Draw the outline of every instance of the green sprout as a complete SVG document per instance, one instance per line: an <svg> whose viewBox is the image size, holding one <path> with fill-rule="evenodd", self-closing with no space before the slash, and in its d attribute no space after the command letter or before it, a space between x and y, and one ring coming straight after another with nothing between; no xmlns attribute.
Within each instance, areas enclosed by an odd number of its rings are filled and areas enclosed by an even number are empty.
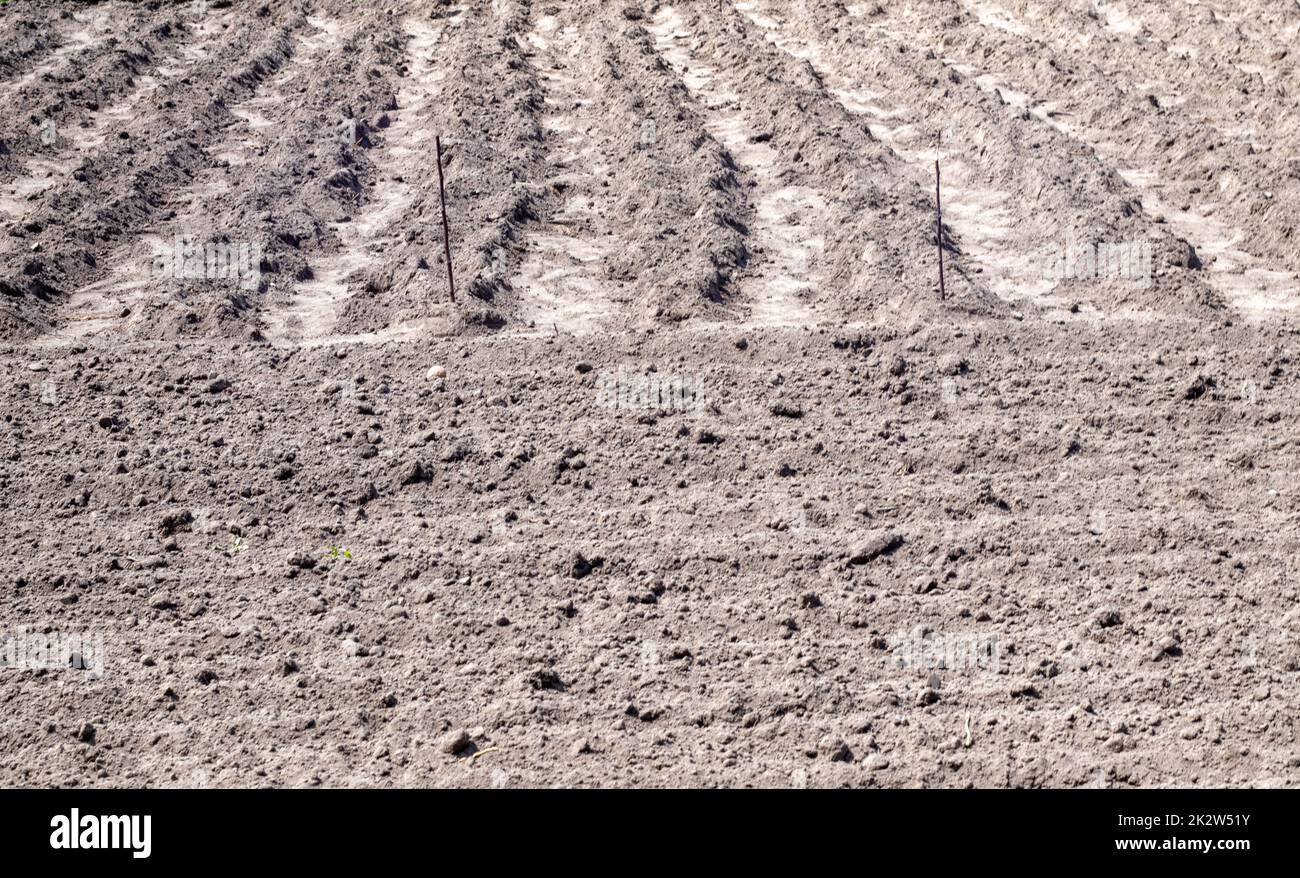
<svg viewBox="0 0 1300 878"><path fill-rule="evenodd" d="M352 554L350 549L333 546L328 549L327 558L336 561L340 560L348 561L352 560Z"/></svg>
<svg viewBox="0 0 1300 878"><path fill-rule="evenodd" d="M232 557L241 553L247 549L247 544L240 536L234 536L227 545L213 544L210 547L213 551L220 552L228 557Z"/></svg>

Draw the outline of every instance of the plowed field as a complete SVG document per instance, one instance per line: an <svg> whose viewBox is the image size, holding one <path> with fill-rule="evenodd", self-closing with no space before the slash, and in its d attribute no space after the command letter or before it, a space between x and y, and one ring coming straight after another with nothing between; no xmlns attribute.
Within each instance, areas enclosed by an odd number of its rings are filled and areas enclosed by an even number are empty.
<svg viewBox="0 0 1300 878"><path fill-rule="evenodd" d="M424 0L144 3L19 2L0 4L0 544L10 561L1 575L0 778L6 786L1293 786L1300 783L1300 314L1299 5L1261 0L933 0L929 2ZM31 642L80 635L79 655L33 662Z"/></svg>

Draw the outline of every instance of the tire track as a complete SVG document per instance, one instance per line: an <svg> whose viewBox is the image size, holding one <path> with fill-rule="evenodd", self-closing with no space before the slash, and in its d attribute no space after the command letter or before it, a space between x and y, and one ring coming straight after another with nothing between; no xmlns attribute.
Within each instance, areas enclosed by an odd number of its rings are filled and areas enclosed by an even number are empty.
<svg viewBox="0 0 1300 878"><path fill-rule="evenodd" d="M438 48L447 29L456 26L464 10L456 7L437 27L425 19L412 15L403 20L409 66L397 98L395 118L384 130L384 142L376 154L375 184L383 179L383 198L358 218L330 227L339 238L340 250L313 261L311 279L296 284L290 305L265 316L266 334L274 345L311 347L329 344L377 344L427 335L431 328L430 319L408 321L380 330L358 333L336 333L340 313L349 298L352 278L367 271L375 261L375 253L396 242L405 230L398 220L406 215L417 198L416 186L427 173L428 162L435 152L434 133L420 121L440 89L447 68L436 64Z"/></svg>
<svg viewBox="0 0 1300 878"><path fill-rule="evenodd" d="M1232 209L1231 202L1220 204L1206 198L1199 185L1190 187L1191 199L1183 191L1165 190L1170 183L1145 151L1135 150L1132 130L1101 127L1116 114L1086 111L1093 94L1043 97L1031 93L1023 82L1005 86L1013 72L981 73L975 80L986 90L997 90L1007 101L1087 146L1132 186L1157 222L1165 222L1173 233L1189 242L1208 269L1208 283L1233 307L1250 316L1264 317L1273 312L1295 310L1300 304L1300 273L1245 248L1246 240L1268 241L1275 236L1276 223L1269 224L1269 235L1254 234L1254 229L1220 215ZM1010 30L986 24L988 38L996 44L1012 41L1006 48L1007 57L1022 58L1036 54L1033 46L1043 43L1027 25L1019 24ZM1156 122L1156 141L1175 143L1179 134L1146 107L1147 113L1135 108L1133 115ZM975 71L974 59L946 57L945 62L968 73ZM1076 49L1070 51L1070 62L1085 69L1091 62ZM1101 70L1080 79L1090 83L1111 81ZM1219 190L1234 185L1228 177L1219 179ZM948 49L951 54L967 48L957 43ZM1068 42L1057 42L1058 49L1068 50ZM1137 83L1139 93L1151 83ZM1016 20L1004 10L999 15Z"/></svg>
<svg viewBox="0 0 1300 878"><path fill-rule="evenodd" d="M62 37L62 41L46 57L5 85L6 90L16 94L43 77L54 74L70 63L74 55L102 44L113 34L111 21L112 9L106 4L85 11L75 10L69 15L73 25Z"/></svg>
<svg viewBox="0 0 1300 878"><path fill-rule="evenodd" d="M221 34L219 24L230 20L234 14L228 11L221 16L200 18L196 31L207 36L197 44L185 43L156 62L151 73L132 76L134 86L106 107L96 106L80 124L55 126L51 120L40 136L49 154L36 155L21 161L22 171L6 184L6 191L0 194L0 214L19 221L30 204L55 185L68 179L78 166L93 156L116 133L126 132L128 137L134 127L136 108L148 97L155 97L161 87L170 87L171 81L193 70L207 56L208 48Z"/></svg>
<svg viewBox="0 0 1300 878"><path fill-rule="evenodd" d="M946 227L942 236L948 273L947 296L939 296L936 260L933 185L921 186L896 155L870 133L860 117L852 113L810 65L773 46L759 27L732 6L693 6L694 51L727 66L727 81L740 96L747 123L777 152L781 180L816 192L826 204L818 225L825 243L813 269L819 295L810 303L829 319L859 321L881 311L931 316L947 311L989 315L1006 312L1006 306L967 268Z"/></svg>
<svg viewBox="0 0 1300 878"><path fill-rule="evenodd" d="M812 26L801 27L782 17L778 4L739 0L732 5L763 31L769 41L784 52L810 65L847 112L866 118L869 131L907 166L919 186L933 186L935 161L941 162L943 181L942 193L945 223L960 245L960 251L991 291L1012 305L1030 304L1050 309L1054 319L1070 319L1069 302L1051 293L1056 284L1046 278L1031 246L1015 243L1015 227L1008 205L1013 196L1010 191L986 184L986 174L966 161L962 150L948 146L937 130L917 119L912 108L903 104L881 105L888 94L862 87L854 76L839 69L838 55L816 41ZM917 140L931 140L929 146L918 145ZM796 21L812 21L806 16Z"/></svg>
<svg viewBox="0 0 1300 878"><path fill-rule="evenodd" d="M15 81L35 66L42 63L65 42L64 28L60 27L56 11L52 9L25 9L26 15L11 15L0 17L0 85L7 85Z"/></svg>
<svg viewBox="0 0 1300 878"><path fill-rule="evenodd" d="M543 91L541 125L547 148L546 187L555 194L554 204L539 209L539 220L525 231L526 252L512 283L520 288L519 319L530 329L528 334L563 333L577 335L606 329L614 311L600 267L609 255L612 235L603 207L598 205L600 183L612 165L608 157L602 154L591 133L592 80L578 72L584 47L575 25L564 26L552 14L539 15L525 39L533 51Z"/></svg>
<svg viewBox="0 0 1300 878"><path fill-rule="evenodd" d="M1121 278L1086 284L1062 283L1056 268L1062 241L1072 240L1075 224L1102 240L1154 233L1155 225L1125 204L1121 180L1094 167L1089 151L1055 131L1044 135L1023 124L996 89L966 80L970 70L956 72L931 53L914 48L918 41L884 17L872 17L832 0L808 0L799 13L785 17L786 7L775 3L737 3L735 7L766 32L767 39L789 55L809 65L846 112L862 120L899 161L900 171L922 188L933 192L936 159L942 162L945 233L963 259L957 264L979 278L979 283L1012 307L1029 306L1057 322L1112 318L1145 319L1150 308L1170 302L1197 312L1208 292L1191 277L1159 272L1138 283ZM1157 232L1154 249L1177 249L1177 242ZM1036 218L1030 224L1021 219L1027 212Z"/></svg>
<svg viewBox="0 0 1300 878"><path fill-rule="evenodd" d="M611 215L606 222L614 233L604 271L605 280L627 319L644 328L658 324L679 325L702 318L707 321L732 311L733 277L748 258L743 220L750 210L731 155L706 129L691 93L656 48L653 36L639 24L629 27L621 10L605 8L594 20L582 20L577 26L588 33L608 32L617 36L592 41L578 53L583 65L576 75L591 81L598 104L588 120L602 153L619 157L601 182L602 207L608 203Z"/></svg>
<svg viewBox="0 0 1300 878"><path fill-rule="evenodd" d="M499 330L515 320L517 301L509 282L518 264L522 234L542 199L538 178L544 161L540 123L541 95L521 41L530 20L526 4L505 0L489 5L437 5L428 16L442 32L437 50L429 60L429 98L417 121L422 131L442 136L445 186L456 284L456 302L449 302L439 192L432 141L425 143L420 160L404 177L417 183L410 202L394 223L403 233L382 245L359 279L365 291L340 303L338 328L353 338L383 341L396 335L404 338L458 332L475 335Z"/></svg>
<svg viewBox="0 0 1300 878"><path fill-rule="evenodd" d="M291 55L289 36L303 23L301 17L259 40L247 66L230 72L227 58L211 58L207 68L217 67L226 77L215 97L191 125L180 145L137 173L136 181L152 178L148 184L135 183L130 190L132 198L141 198L160 214L152 226L142 223L121 229L115 237L121 239L93 260L97 277L72 289L62 306L57 325L38 339L40 345L56 345L99 337L107 331L121 333L132 327L152 327L158 315L142 311L141 306L162 277L158 259L173 263L168 253L188 236L190 223L203 214L202 204L220 198L225 188L213 182L221 169L213 167L213 154L230 135L229 131L214 141L210 126L216 119L229 118L228 96L260 92L267 87L273 72ZM78 197L82 189L61 187L49 197L42 211L49 212ZM97 174L98 163L113 164L100 154L77 170L79 175ZM265 29L253 25L241 36L246 37ZM137 211L122 204L122 210L134 219ZM162 306L166 300L152 300L150 306ZM92 219L101 220L103 215L95 210ZM170 284L183 283L182 278L172 278ZM188 53L198 59L198 50Z"/></svg>
<svg viewBox="0 0 1300 878"><path fill-rule="evenodd" d="M730 152L742 174L748 177L757 191L750 231L749 251L758 257L757 264L738 279L739 297L750 309L746 325L783 328L809 328L817 323L816 310L806 301L817 294L817 282L809 266L825 250L825 240L815 231L823 226L827 204L817 191L801 185L785 184L780 178L779 159L774 149L749 125L739 105L739 96L727 83L723 72L697 59L688 44L692 36L679 12L673 6L660 7L649 29L660 52L706 112L704 124L712 136Z"/></svg>

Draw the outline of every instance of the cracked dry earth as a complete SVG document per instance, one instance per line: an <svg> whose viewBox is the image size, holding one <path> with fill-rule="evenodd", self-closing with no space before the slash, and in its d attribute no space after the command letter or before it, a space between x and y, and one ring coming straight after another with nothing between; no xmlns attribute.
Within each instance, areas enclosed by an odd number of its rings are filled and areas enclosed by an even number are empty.
<svg viewBox="0 0 1300 878"><path fill-rule="evenodd" d="M992 0L977 2L490 2L291 0L281 3L7 3L0 13L0 321L0 544L3 548L0 776L6 786L1295 786L1300 778L1300 488L1300 386L1296 3L1243 0ZM1063 276L1047 264L1065 242L1142 243L1151 259L1141 275ZM81 668L24 663L12 647L38 636L81 632L100 638ZM231 277L157 256L182 241L253 255ZM442 139L457 298L448 295L433 137ZM946 297L937 292L933 165L942 163Z"/></svg>

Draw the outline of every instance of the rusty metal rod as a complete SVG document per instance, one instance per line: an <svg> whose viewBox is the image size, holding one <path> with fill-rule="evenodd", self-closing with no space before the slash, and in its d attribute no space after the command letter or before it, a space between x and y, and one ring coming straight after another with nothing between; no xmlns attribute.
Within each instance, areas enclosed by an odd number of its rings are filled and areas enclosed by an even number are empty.
<svg viewBox="0 0 1300 878"><path fill-rule="evenodd" d="M939 281L940 300L946 299L945 289L942 234L942 216L940 186L940 165L937 158L935 162L936 178L936 239L938 247Z"/></svg>
<svg viewBox="0 0 1300 878"><path fill-rule="evenodd" d="M440 136L435 136L442 222L444 237L444 244L451 302L455 302L455 292L447 213L443 171L442 152Z"/></svg>

